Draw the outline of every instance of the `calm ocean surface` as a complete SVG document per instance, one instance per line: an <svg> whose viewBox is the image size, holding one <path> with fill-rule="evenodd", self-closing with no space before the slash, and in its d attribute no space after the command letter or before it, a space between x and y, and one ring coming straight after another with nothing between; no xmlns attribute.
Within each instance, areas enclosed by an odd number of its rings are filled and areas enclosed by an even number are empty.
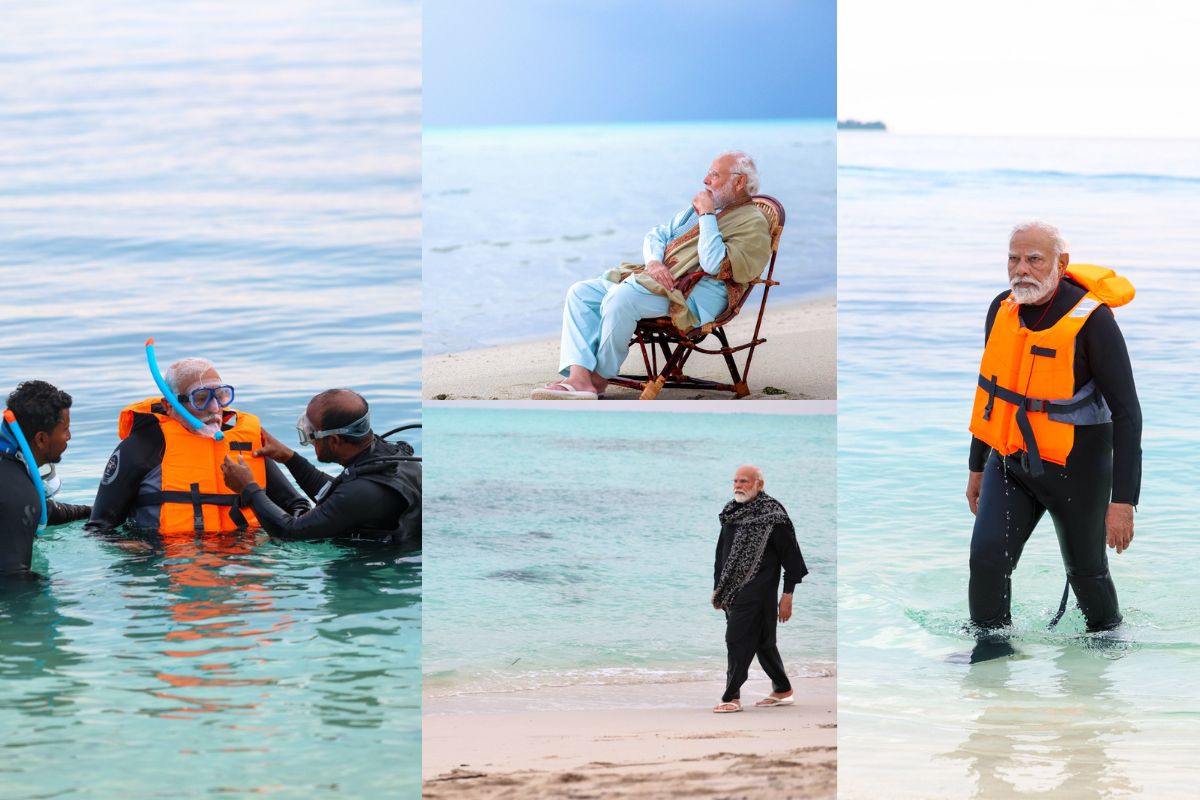
<svg viewBox="0 0 1200 800"><path fill-rule="evenodd" d="M1196 536L1199 427L1185 399L1200 391L1200 339L1195 335L1200 237L1200 145L1193 141L944 138L854 133L839 136L839 716L839 794L849 797L996 797L1023 792L1061 797L1187 796L1200 774L1193 757L1200 712L1193 679L1200 667L1199 542ZM1112 641L1083 636L1083 618L1074 606L1054 632L1045 630L1061 596L1064 574L1052 526L1044 521L1030 540L1014 578L1015 657L966 667L944 661L972 645L960 628L966 617L967 563L972 521L964 496L969 435L966 430L988 303L1006 285L1005 256L1011 225L1034 217L1054 221L1071 241L1072 261L1109 265L1130 278L1139 291L1135 301L1115 312L1129 346L1145 420L1143 486L1132 549L1109 559L1127 623ZM911 795L896 794L895 775L903 774Z"/></svg>
<svg viewBox="0 0 1200 800"><path fill-rule="evenodd" d="M715 154L741 148L756 158L762 190L784 204L787 218L776 269L781 284L770 295L779 300L834 294L836 287L835 127L833 120L794 121L427 129L424 133L424 350L431 355L516 340L559 335L564 293L572 282L593 277L625 260L640 262L644 233L690 205Z"/></svg>
<svg viewBox="0 0 1200 800"><path fill-rule="evenodd" d="M832 416L462 409L426 409L426 453L444 468L429 472L426 497L427 563L425 567L424 690L432 698L550 687L586 687L724 679L724 617L709 606L719 511L728 499L733 471L748 460L764 468L767 492L781 500L797 525L799 542L811 573L796 591L796 616L779 629L780 649L790 673L799 677L831 674L835 661L834 469L835 425Z"/></svg>
<svg viewBox="0 0 1200 800"><path fill-rule="evenodd" d="M44 378L73 394L72 440L60 468L66 502L90 502L115 438L120 407L156 393L141 346L154 335L161 364L189 355L208 356L237 389L237 406L260 415L266 427L288 441L310 395L329 386L353 386L370 400L377 431L419 417L420 285L420 32L418 3L249 4L203 0L161 8L121 0L112 3L11 6L3 12L0 98L0 386L5 395L23 378ZM416 795L420 760L420 557L318 544L276 544L231 538L136 554L83 534L78 524L48 530L35 546L35 568L51 578L44 588L0 592L0 736L9 754L0 773L5 797L201 795L264 791L280 797Z"/></svg>

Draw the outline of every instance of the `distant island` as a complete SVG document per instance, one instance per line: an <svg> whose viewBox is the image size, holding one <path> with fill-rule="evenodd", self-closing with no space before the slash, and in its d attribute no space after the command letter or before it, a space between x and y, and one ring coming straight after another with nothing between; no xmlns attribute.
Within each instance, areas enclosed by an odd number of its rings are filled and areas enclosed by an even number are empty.
<svg viewBox="0 0 1200 800"><path fill-rule="evenodd" d="M852 119L846 120L837 120L837 129L842 130L868 130L887 131L885 123L881 121L871 121L865 122Z"/></svg>

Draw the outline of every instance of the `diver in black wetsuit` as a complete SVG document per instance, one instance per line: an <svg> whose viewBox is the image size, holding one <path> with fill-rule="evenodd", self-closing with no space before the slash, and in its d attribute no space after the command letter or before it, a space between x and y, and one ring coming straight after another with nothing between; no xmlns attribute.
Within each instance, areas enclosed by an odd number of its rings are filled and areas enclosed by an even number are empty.
<svg viewBox="0 0 1200 800"><path fill-rule="evenodd" d="M726 613L727 682L721 703L712 709L716 713L741 712L740 693L755 656L772 682L772 694L756 702L757 707L794 704L793 691L776 644L776 622L786 623L792 615L793 589L807 573L792 523L782 505L763 491L762 473L756 466L744 465L737 470L734 480L734 497L719 514L722 525L716 550L712 604ZM776 600L781 571L784 579L783 594Z"/></svg>
<svg viewBox="0 0 1200 800"><path fill-rule="evenodd" d="M319 462L340 464L346 469L333 479L264 431L264 446L256 453L285 464L303 491L317 504L310 512L294 517L278 508L254 482L249 469L228 459L221 467L227 487L242 494L243 502L252 507L262 527L275 537L295 539L348 538L417 547L421 541L421 468L408 444L387 442L371 432L368 404L359 394L346 389L332 389L316 395L297 424L302 444L313 444Z"/></svg>
<svg viewBox="0 0 1200 800"><path fill-rule="evenodd" d="M971 542L969 598L971 621L981 629L993 629L1011 624L1011 577L1025 544L1042 515L1048 511L1055 526L1070 585L1092 632L1117 627L1122 619L1105 552L1105 542L1120 554L1133 539L1133 510L1139 499L1141 471L1141 413L1125 343L1111 310L1100 304L1087 318L1074 338L1074 390L1079 391L1093 381L1101 407L1107 405L1112 421L1074 425L1072 445L1064 467L1047 461L1037 466L1026 449L1003 458L980 438L972 438L967 499L976 518ZM1078 313L1087 290L1072 278L1062 276L1070 260L1058 229L1037 222L1015 228L1010 244L1009 274L1021 326L1030 331L1046 331L1068 315ZM991 303L984 331L987 343L1002 303L1011 294L1005 291Z"/></svg>
<svg viewBox="0 0 1200 800"><path fill-rule="evenodd" d="M41 514L40 502L36 486L15 441L0 433L0 576L31 577L32 547ZM69 428L72 399L68 394L43 381L34 380L21 383L7 398L7 408L12 411L25 436L36 463L34 470L43 465L58 463L71 437ZM65 504L46 498L47 525L56 525L86 518L90 512L89 506Z"/></svg>

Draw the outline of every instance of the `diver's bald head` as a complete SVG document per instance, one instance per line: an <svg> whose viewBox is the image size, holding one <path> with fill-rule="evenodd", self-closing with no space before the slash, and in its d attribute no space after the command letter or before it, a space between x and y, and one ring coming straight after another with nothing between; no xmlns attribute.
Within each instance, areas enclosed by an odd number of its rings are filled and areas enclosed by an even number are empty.
<svg viewBox="0 0 1200 800"><path fill-rule="evenodd" d="M369 412L368 401L355 391L344 388L325 390L313 397L307 406L306 415L317 430L332 430L348 426L361 418Z"/></svg>

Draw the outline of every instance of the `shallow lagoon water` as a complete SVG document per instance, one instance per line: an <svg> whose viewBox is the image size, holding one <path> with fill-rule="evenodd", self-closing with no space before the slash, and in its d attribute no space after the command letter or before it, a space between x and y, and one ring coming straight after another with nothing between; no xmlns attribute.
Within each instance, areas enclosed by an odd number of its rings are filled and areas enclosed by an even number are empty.
<svg viewBox="0 0 1200 800"><path fill-rule="evenodd" d="M205 0L162 8L127 2L7 8L1 56L8 77L0 91L0 219L0 384L5 395L19 379L42 377L73 394L72 439L59 470L66 502L90 502L115 438L119 408L155 393L142 345L153 335L162 365L182 356L208 356L237 389L236 406L259 415L268 429L294 442L293 424L313 392L350 385L369 398L377 431L419 418L420 278L420 12L416 3L253 4ZM420 555L228 537L135 552L86 534L75 524L48 530L35 545L35 568L50 578L43 586L5 586L0 593L0 731L7 755L0 780L7 797L204 795L268 791L280 797L417 795L420 763Z"/></svg>
<svg viewBox="0 0 1200 800"><path fill-rule="evenodd" d="M846 797L953 797L1043 794L1059 797L1186 796L1196 781L1193 734L1200 709L1191 681L1200 663L1199 545L1191 534L1196 509L1198 429L1184 399L1199 389L1200 342L1194 334L1200 171L1195 142L924 137L858 133L839 136L839 668L839 792ZM970 666L945 661L972 648L964 630L971 517L966 505L967 426L987 304L1004 287L1007 238L1013 223L1039 217L1059 225L1072 244L1072 260L1109 265L1131 278L1139 292L1133 303L1115 312L1129 346L1143 411L1143 486L1133 547L1109 560L1127 624L1112 638L1083 635L1083 618L1074 605L1053 633L1045 629L1061 598L1064 577L1053 529L1046 521L1034 532L1014 577L1014 655Z"/></svg>
<svg viewBox="0 0 1200 800"><path fill-rule="evenodd" d="M789 509L810 574L796 590L794 620L779 627L779 647L791 676L831 675L835 659L833 416L430 408L426 410L427 458L454 468L430 471L426 487L427 556L425 592L424 689L428 698L481 694L480 703L501 701L495 693L550 687L575 687L577 700L589 694L588 687L724 679L724 617L710 607L714 550L719 529L717 515L729 497L733 471L744 462L758 463L766 474L766 489Z"/></svg>

